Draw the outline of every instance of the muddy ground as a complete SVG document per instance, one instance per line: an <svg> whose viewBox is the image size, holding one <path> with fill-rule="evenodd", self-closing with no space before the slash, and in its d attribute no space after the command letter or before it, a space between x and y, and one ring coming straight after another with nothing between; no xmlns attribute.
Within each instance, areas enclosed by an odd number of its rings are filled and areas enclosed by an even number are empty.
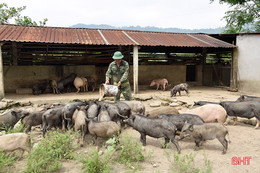
<svg viewBox="0 0 260 173"><path fill-rule="evenodd" d="M195 154L195 166L200 167L203 163L205 154L210 161L211 160L213 172L229 173L234 172L238 173L245 172L255 173L259 172L260 154L260 129L255 130L254 126L240 122L234 127L231 123L227 127L229 131L231 143L225 155L221 155L222 147L218 140L207 141L202 145L198 151L194 151L195 144L190 138L179 142L181 149L181 156L191 153ZM187 96L183 91L181 96L175 97L176 99L187 103L186 105L192 105L194 101L204 100L205 101L232 101L237 99L242 94L260 96L260 93L253 93L231 92L228 91L224 88L216 87L218 88L208 87L190 87L190 96ZM163 149L161 149L161 145L164 143L164 139L156 139L147 137L147 146L143 147L146 153L150 152L153 154L146 161L141 163L139 172L162 172L160 173L168 172L172 172L172 166ZM60 95L48 94L43 94L38 96L30 95L25 95L7 94L6 98L21 102L32 102L34 105L46 103L65 103L71 100L76 99L84 100L87 99L99 99L99 94L97 90L96 92L78 93L68 93ZM149 89L141 90L135 97L147 98L152 97L153 99L142 102L146 105L146 110L151 110L155 108L149 106L150 102L159 101L165 102L165 98L170 98L170 91L158 91ZM80 166L81 164L75 161L65 161L61 172L80 172ZM232 157L251 157L249 164L243 165L232 165ZM131 128L128 128L123 131L122 135L127 134L138 140L140 136L139 133ZM127 169L122 165L117 165L112 172L127 172L132 170ZM172 160L175 149L174 144L170 144L169 148L165 150L171 154ZM20 167L25 165L24 159L16 163L16 173ZM86 146L77 150L77 152L87 152L91 146L87 145ZM187 106L179 106L178 109L187 109Z"/></svg>

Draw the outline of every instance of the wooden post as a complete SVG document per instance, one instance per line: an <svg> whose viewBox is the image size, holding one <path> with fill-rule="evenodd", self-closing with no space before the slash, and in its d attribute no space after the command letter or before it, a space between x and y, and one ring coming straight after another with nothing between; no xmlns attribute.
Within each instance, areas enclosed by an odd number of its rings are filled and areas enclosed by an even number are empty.
<svg viewBox="0 0 260 173"><path fill-rule="evenodd" d="M136 44L133 48L133 74L134 90L134 94L137 94L138 92L138 47Z"/></svg>
<svg viewBox="0 0 260 173"><path fill-rule="evenodd" d="M16 42L12 42L12 53L13 61L13 65L17 66L18 64L18 56L17 43Z"/></svg>
<svg viewBox="0 0 260 173"><path fill-rule="evenodd" d="M238 88L238 83L237 79L238 73L238 52L237 48L234 48L233 51L232 61L231 74L232 75L231 78L232 76L231 80L232 78L231 83L231 88Z"/></svg>
<svg viewBox="0 0 260 173"><path fill-rule="evenodd" d="M205 76L205 72L206 58L207 54L205 53L207 52L206 48L202 48L202 85L205 85L205 78L204 80Z"/></svg>
<svg viewBox="0 0 260 173"><path fill-rule="evenodd" d="M2 47L3 43L0 43L0 99L4 98L5 94L4 96L4 81L3 68L3 64L2 51Z"/></svg>

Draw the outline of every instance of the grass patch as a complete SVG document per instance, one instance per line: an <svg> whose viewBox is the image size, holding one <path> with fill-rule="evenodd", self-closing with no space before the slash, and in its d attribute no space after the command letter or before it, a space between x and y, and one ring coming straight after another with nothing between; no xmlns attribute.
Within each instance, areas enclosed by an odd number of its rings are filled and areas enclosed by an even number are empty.
<svg viewBox="0 0 260 173"><path fill-rule="evenodd" d="M129 136L123 136L119 137L114 137L109 139L106 143L106 148L102 148L103 152L99 153L97 149L87 154L87 156L83 155L80 156L79 161L83 164L82 168L83 172L100 173L106 173L113 172L112 169L113 171L112 165L116 162L123 164L128 167L132 169L131 172L136 172L139 168L139 163L147 158L143 153L142 145L131 137Z"/></svg>
<svg viewBox="0 0 260 173"><path fill-rule="evenodd" d="M8 169L9 171L9 167L13 166L13 165L16 161L17 157L18 158L16 154L14 153L6 153L1 150L0 151L0 173L4 173L9 172Z"/></svg>
<svg viewBox="0 0 260 173"><path fill-rule="evenodd" d="M104 154L100 154L96 148L95 150L90 153L86 156L81 156L80 160L79 161L84 164L83 165L82 168L83 172L90 173L107 173L111 172L112 168L111 167L111 163L112 157L113 159L114 150L105 150Z"/></svg>
<svg viewBox="0 0 260 173"><path fill-rule="evenodd" d="M141 143L133 139L132 137L128 136L124 136L119 138L119 145L117 145L117 150L118 148L119 155L118 159L120 163L122 163L126 165L131 165L132 162L137 162L137 163L144 160L145 158L144 153L143 155L142 145Z"/></svg>
<svg viewBox="0 0 260 173"><path fill-rule="evenodd" d="M204 154L204 159L203 166L196 167L195 160L195 154L189 153L191 154L180 155L176 152L174 152L173 160L172 161L170 153L165 150L165 152L167 156L168 161L171 163L172 167L172 172L181 173L211 173L212 171L212 165L211 161L207 159L205 152Z"/></svg>
<svg viewBox="0 0 260 173"><path fill-rule="evenodd" d="M116 138L112 138L106 142L109 146L108 147L109 150L109 147L114 149L117 151L115 160L120 163L123 164L129 168L131 168L133 171L134 172L138 170L139 168L139 164L140 162L145 160L148 156L146 157L143 152L142 145L141 143L134 139L130 136L122 136L117 139Z"/></svg>
<svg viewBox="0 0 260 173"><path fill-rule="evenodd" d="M76 137L75 132L69 131L65 132L67 133L62 133L58 131L49 131L44 139L42 139L38 146L34 149L27 159L26 170L25 168L24 172L32 173L31 172L37 173L41 173L58 171L61 169L61 165L60 160L65 159L74 159L73 152L76 148L76 146L73 146L73 141L75 141Z"/></svg>

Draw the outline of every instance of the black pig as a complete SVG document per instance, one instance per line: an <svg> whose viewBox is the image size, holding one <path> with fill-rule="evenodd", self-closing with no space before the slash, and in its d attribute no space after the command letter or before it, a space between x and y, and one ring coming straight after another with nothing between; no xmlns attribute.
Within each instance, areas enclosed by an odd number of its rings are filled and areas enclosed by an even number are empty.
<svg viewBox="0 0 260 173"><path fill-rule="evenodd" d="M175 140L175 134L177 129L176 126L169 121L165 119L154 119L138 114L134 114L129 118L123 121L132 127L136 130L141 134L140 140L145 147L146 143L146 135L156 138L165 138L165 143L163 147L164 147L169 143L170 139L171 141L176 147L178 151L179 154L180 152L180 148L178 144L177 140Z"/></svg>
<svg viewBox="0 0 260 173"><path fill-rule="evenodd" d="M62 131L65 131L65 124L67 121L67 127L69 130L72 126L71 119L72 121L72 116L74 112L77 108L78 106L82 106L87 104L86 103L81 101L79 101L75 102L67 103L62 110Z"/></svg>
<svg viewBox="0 0 260 173"><path fill-rule="evenodd" d="M205 101L197 101L199 102L194 102L194 105L192 106L202 106L206 104L219 104L219 102L215 102Z"/></svg>
<svg viewBox="0 0 260 173"><path fill-rule="evenodd" d="M250 119L251 118L255 117L257 119L257 123L255 127L255 129L259 127L260 121L260 102L256 101L237 102L228 101L222 101L224 102L220 102L220 104L226 111L229 117L230 116L241 117ZM236 123L236 119L234 123L233 125L237 124ZM228 119L227 122L225 123L228 123Z"/></svg>
<svg viewBox="0 0 260 173"><path fill-rule="evenodd" d="M245 95L241 95L236 101L240 102L247 101L260 101L260 97L250 96Z"/></svg>
<svg viewBox="0 0 260 173"><path fill-rule="evenodd" d="M46 109L42 109L44 110L35 110L32 112L25 112L23 116L21 117L21 121L24 125L26 128L26 132L27 132L31 131L31 127L34 126L41 125L42 123L42 114L46 111L48 110Z"/></svg>
<svg viewBox="0 0 260 173"><path fill-rule="evenodd" d="M57 128L57 127L61 128L62 126L62 110L64 106L58 106L53 108L52 108L43 113L42 117L43 127L43 137L45 137L45 135L46 131L51 129L53 127Z"/></svg>
<svg viewBox="0 0 260 173"><path fill-rule="evenodd" d="M171 97L176 96L177 92L179 92L180 97L181 95L181 91L186 91L187 95L189 95L188 86L188 84L186 83L182 83L177 85L176 85L172 88L171 93Z"/></svg>
<svg viewBox="0 0 260 173"><path fill-rule="evenodd" d="M186 120L188 123L197 125L205 123L204 122L204 120L200 117L198 115L190 114L161 114L157 117L159 118L163 118L169 121L174 124L177 128L178 131L181 131L182 128L185 123Z"/></svg>
<svg viewBox="0 0 260 173"><path fill-rule="evenodd" d="M38 83L34 85L33 84L32 91L33 95L37 95L42 94L48 89L50 89L51 86L50 85L48 81L44 81L39 83Z"/></svg>
<svg viewBox="0 0 260 173"><path fill-rule="evenodd" d="M77 75L75 73L71 73L70 75L66 77L61 79L61 80L58 81L57 86L59 93L65 92L64 91L65 87L73 85L74 79L75 79Z"/></svg>
<svg viewBox="0 0 260 173"><path fill-rule="evenodd" d="M20 110L16 111L17 110L11 110L9 111L8 111L0 115L0 129L8 130L8 128L13 128L15 124L19 121L20 118L23 114L24 113Z"/></svg>

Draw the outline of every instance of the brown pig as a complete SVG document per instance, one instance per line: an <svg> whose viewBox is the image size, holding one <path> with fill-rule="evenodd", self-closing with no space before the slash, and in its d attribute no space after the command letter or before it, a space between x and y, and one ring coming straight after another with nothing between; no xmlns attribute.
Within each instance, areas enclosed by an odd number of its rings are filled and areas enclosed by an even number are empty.
<svg viewBox="0 0 260 173"><path fill-rule="evenodd" d="M87 117L86 113L87 114L86 110L88 106L80 106L79 108L78 106L74 113L72 117L72 121L74 122L74 127L75 131L81 131L81 142L79 137L78 139L78 144L80 140L80 146L83 147L84 143L84 139L87 132L87 124L85 120L86 117L87 119Z"/></svg>
<svg viewBox="0 0 260 173"><path fill-rule="evenodd" d="M219 123L206 123L199 125L193 125L186 122L185 123L181 131L180 138L180 140L184 138L185 137L189 136L193 137L195 141L196 147L199 147L201 141L210 140L217 138L219 141L223 146L223 150L222 154L225 154L227 150L228 146L228 143L225 137L228 133L228 132L227 128L223 125ZM231 142L229 139L229 143Z"/></svg>
<svg viewBox="0 0 260 173"><path fill-rule="evenodd" d="M95 119L91 119L85 118L86 122L88 122L88 129L89 133L95 137L95 140L98 138L96 137L107 138L113 137L113 135L117 135L120 132L121 128L120 124L117 123L113 121L108 121L100 122L93 120Z"/></svg>
<svg viewBox="0 0 260 173"><path fill-rule="evenodd" d="M176 108L168 106L164 107L161 107L153 109L149 111L146 111L146 116L152 118L156 118L159 116L157 115L164 114L179 114L179 112Z"/></svg>
<svg viewBox="0 0 260 173"><path fill-rule="evenodd" d="M168 80L164 78L162 79L155 79L151 82L150 87L156 85L157 86L156 90L160 89L158 88L161 87L161 89L165 91L165 87L166 88L168 84Z"/></svg>
<svg viewBox="0 0 260 173"><path fill-rule="evenodd" d="M57 86L57 81L55 80L50 80L50 84L53 91L53 94L58 94L59 92Z"/></svg>
<svg viewBox="0 0 260 173"><path fill-rule="evenodd" d="M20 160L23 155L24 151L30 152L31 149L30 136L24 133L11 133L13 134L8 134L0 136L0 149L6 152L11 152L19 149L21 152L20 157L17 159Z"/></svg>

